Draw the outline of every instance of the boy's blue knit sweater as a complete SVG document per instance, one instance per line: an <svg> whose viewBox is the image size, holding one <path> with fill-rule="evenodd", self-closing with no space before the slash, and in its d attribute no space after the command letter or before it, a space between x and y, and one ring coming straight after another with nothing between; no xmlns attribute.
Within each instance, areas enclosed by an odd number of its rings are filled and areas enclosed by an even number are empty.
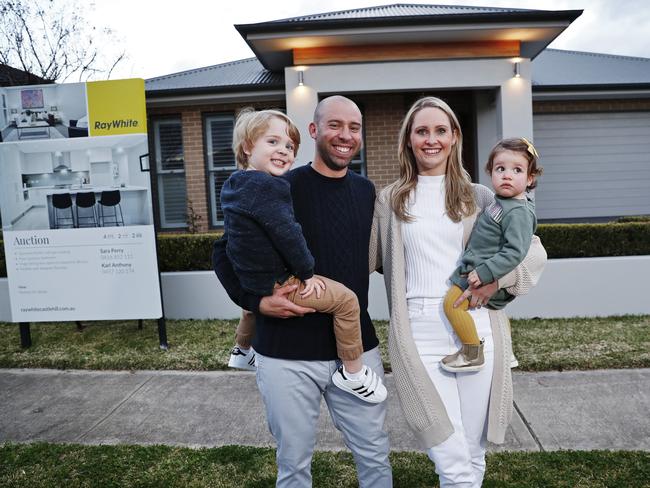
<svg viewBox="0 0 650 488"><path fill-rule="evenodd" d="M289 182L284 178L272 176L261 171L240 171L233 173L224 183L221 193L221 202L224 215L224 227L228 237L226 251L243 289L250 293L263 296L272 295L274 284L284 282L291 274L304 281L313 276L314 260L308 249L300 226L296 221L294 215Z"/></svg>

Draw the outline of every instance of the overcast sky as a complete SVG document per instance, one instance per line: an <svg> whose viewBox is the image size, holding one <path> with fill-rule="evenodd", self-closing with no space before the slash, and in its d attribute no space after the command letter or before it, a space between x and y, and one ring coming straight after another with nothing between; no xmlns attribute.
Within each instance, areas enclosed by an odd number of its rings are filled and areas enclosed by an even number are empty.
<svg viewBox="0 0 650 488"><path fill-rule="evenodd" d="M93 0L92 19L99 25L110 27L122 42L129 58L114 71L112 78L140 77L148 78L250 57L253 53L232 25L260 22L310 14L390 4L384 0L330 0L326 2L313 0L278 1L268 0ZM416 1L412 3L524 8L546 10L568 10L581 9L585 12L550 45L554 48L606 53L650 58L650 3L646 0L442 0L438 2Z"/></svg>

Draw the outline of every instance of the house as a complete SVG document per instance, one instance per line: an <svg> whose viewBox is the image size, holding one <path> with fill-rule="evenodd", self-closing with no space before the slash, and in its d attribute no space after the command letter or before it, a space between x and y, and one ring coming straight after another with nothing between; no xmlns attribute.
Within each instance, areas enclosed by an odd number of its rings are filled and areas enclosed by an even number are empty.
<svg viewBox="0 0 650 488"><path fill-rule="evenodd" d="M42 78L29 72L18 69L5 64L0 63L0 87L9 86L18 86L53 83L53 81Z"/></svg>
<svg viewBox="0 0 650 488"><path fill-rule="evenodd" d="M489 184L489 179L482 169L493 144L502 137L523 136L534 140L546 171L536 193L538 218L543 221L597 221L625 215L650 214L650 59L548 49L548 45L581 15L581 10L554 11L455 6L394 4L235 26L257 57L157 77L145 81L150 138L160 229L181 230L188 226L188 212L202 230L220 229L223 217L219 203L220 187L236 166L230 148L233 123L238 110L245 106L281 108L287 112L304 132L297 164L308 163L315 147L306 130L319 99L330 94L344 94L358 103L364 116L364 148L351 167L372 180L379 189L398 177L396 158L397 135L401 120L411 103L425 94L445 98L459 117L464 134L464 164L474 181Z"/></svg>

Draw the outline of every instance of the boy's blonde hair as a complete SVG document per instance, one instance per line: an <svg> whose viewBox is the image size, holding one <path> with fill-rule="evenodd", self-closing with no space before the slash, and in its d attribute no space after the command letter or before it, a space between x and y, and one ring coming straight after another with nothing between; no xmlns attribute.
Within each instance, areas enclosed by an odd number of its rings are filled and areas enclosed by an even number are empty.
<svg viewBox="0 0 650 488"><path fill-rule="evenodd" d="M294 156L297 156L300 140L300 133L298 129L289 117L278 110L271 109L256 111L252 107L248 107L241 110L237 117L233 132L233 136L232 149L235 155L237 165L242 169L247 169L249 165L248 156L245 151L251 149L255 142L268 129L271 118L276 118L285 122L287 126L287 134L294 144Z"/></svg>
<svg viewBox="0 0 650 488"><path fill-rule="evenodd" d="M529 191L537 187L537 178L542 175L543 169L538 163L539 156L534 146L524 137L504 139L498 142L492 150L488 158L485 169L488 174L491 175L494 163L494 160L499 153L505 151L510 151L517 152L523 155L528 162L527 175L532 177L532 181L530 185L525 188Z"/></svg>

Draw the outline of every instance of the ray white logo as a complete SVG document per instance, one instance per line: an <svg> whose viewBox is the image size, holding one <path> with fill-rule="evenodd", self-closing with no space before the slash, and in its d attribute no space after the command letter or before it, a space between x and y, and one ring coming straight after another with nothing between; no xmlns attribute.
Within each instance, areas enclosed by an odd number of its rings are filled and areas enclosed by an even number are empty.
<svg viewBox="0 0 650 488"><path fill-rule="evenodd" d="M13 243L16 246L28 246L49 245L50 241L48 237L43 237L34 235L29 237L23 237L15 236Z"/></svg>
<svg viewBox="0 0 650 488"><path fill-rule="evenodd" d="M106 130L123 128L138 127L138 121L134 119L116 119L111 121L95 121L94 129L99 130Z"/></svg>

